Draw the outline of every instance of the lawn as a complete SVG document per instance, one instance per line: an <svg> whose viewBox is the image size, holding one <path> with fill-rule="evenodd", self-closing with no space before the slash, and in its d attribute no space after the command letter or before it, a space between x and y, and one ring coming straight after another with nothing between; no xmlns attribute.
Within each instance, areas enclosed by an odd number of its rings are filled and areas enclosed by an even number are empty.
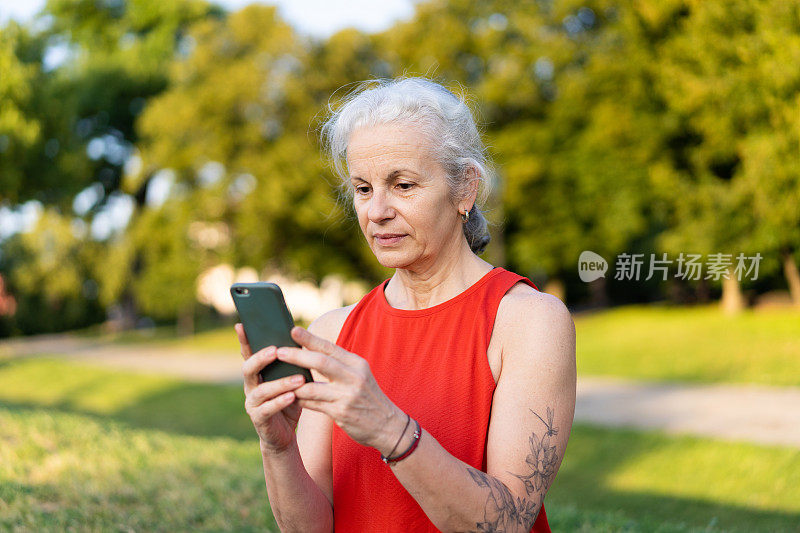
<svg viewBox="0 0 800 533"><path fill-rule="evenodd" d="M136 374L45 358L11 359L0 362L0 530L121 530L162 531L189 530L276 531L266 496L256 436L244 411L241 386L194 384L171 378ZM577 426L573 431L565 461L545 504L555 531L795 531L800 523L800 451L648 433Z"/></svg>
<svg viewBox="0 0 800 533"><path fill-rule="evenodd" d="M577 360L579 373L583 375L600 375L665 381L751 383L782 386L800 386L800 310L747 311L739 315L726 316L715 306L681 307L649 306L627 306L576 318Z"/></svg>
<svg viewBox="0 0 800 533"><path fill-rule="evenodd" d="M578 370L581 375L612 376L646 380L715 383L751 383L780 386L800 386L800 310L781 310L747 311L737 316L727 316L721 313L716 305L691 307L649 306L623 306L598 313L575 316ZM172 328L157 328L151 337L135 332L98 338L120 343L146 343L176 351L190 351L221 355L239 353L239 345L231 325L201 332L195 335L175 338Z"/></svg>
<svg viewBox="0 0 800 533"><path fill-rule="evenodd" d="M74 336L87 340L124 345L146 344L152 347L161 347L186 351L217 353L229 352L235 354L239 353L239 345L232 323L231 325L206 329L193 335L176 336L175 326L161 326L145 329L133 330L114 333L104 333L96 326L71 332Z"/></svg>

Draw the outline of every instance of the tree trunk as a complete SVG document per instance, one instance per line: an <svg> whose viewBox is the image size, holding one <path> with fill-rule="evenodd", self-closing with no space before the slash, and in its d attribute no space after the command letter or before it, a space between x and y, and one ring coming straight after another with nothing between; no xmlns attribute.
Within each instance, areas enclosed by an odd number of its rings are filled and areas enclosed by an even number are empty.
<svg viewBox="0 0 800 533"><path fill-rule="evenodd" d="M562 280L555 278L550 278L547 282L541 291L555 296L564 302L565 302L566 294L565 286Z"/></svg>
<svg viewBox="0 0 800 533"><path fill-rule="evenodd" d="M798 267L790 250L786 250L782 251L782 259L784 274L788 284L792 301L795 306L800 307L800 272L798 271Z"/></svg>
<svg viewBox="0 0 800 533"><path fill-rule="evenodd" d="M178 335L191 335L194 331L194 307L192 306L181 311L178 316L177 325L177 331Z"/></svg>
<svg viewBox="0 0 800 533"><path fill-rule="evenodd" d="M711 300L710 293L710 289L707 280L700 278L697 284L695 290L696 299L698 303L707 303Z"/></svg>
<svg viewBox="0 0 800 533"><path fill-rule="evenodd" d="M674 277L668 280L667 293L669 301L673 304L684 305L690 302L691 298L689 289L685 281L681 278Z"/></svg>
<svg viewBox="0 0 800 533"><path fill-rule="evenodd" d="M121 331L125 331L135 329L138 316L138 312L135 300L130 290L126 290L120 299L119 304L120 317L118 326Z"/></svg>
<svg viewBox="0 0 800 533"><path fill-rule="evenodd" d="M605 277L602 276L589 283L590 297L590 302L593 307L608 307L608 298L606 288L607 283Z"/></svg>
<svg viewBox="0 0 800 533"><path fill-rule="evenodd" d="M722 279L722 292L721 305L722 309L725 314L736 314L742 311L745 307L745 300L741 290L741 285L731 266L728 271L728 277Z"/></svg>
<svg viewBox="0 0 800 533"><path fill-rule="evenodd" d="M495 265L506 267L506 252L504 214L502 203L498 201L492 207L492 211L497 214L498 223L490 229L491 239L486 249L486 260Z"/></svg>

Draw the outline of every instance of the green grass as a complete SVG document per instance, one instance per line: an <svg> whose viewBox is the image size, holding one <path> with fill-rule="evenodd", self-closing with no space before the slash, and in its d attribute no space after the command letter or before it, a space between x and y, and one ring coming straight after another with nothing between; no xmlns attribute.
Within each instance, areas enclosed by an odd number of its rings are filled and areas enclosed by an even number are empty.
<svg viewBox="0 0 800 533"><path fill-rule="evenodd" d="M213 329L199 333L193 336L174 339L171 345L176 348L188 350L228 352L234 355L238 355L240 351L240 346L233 326Z"/></svg>
<svg viewBox="0 0 800 533"><path fill-rule="evenodd" d="M62 531L69 530L116 530L167 531L184 530L277 531L268 505L256 435L243 409L243 392L240 386L190 384L176 379L137 374L44 358L4 360L0 369L0 530ZM800 520L800 451L666 435L575 426L563 465L545 503L553 531L796 531Z"/></svg>
<svg viewBox="0 0 800 533"><path fill-rule="evenodd" d="M121 422L136 427L159 429L200 436L223 436L246 440L256 436L249 418L244 411L244 393L241 385L217 385L189 382L176 378L104 368L52 358L38 357L0 360L0 402L21 407L39 408L44 407L63 412L89 414Z"/></svg>
<svg viewBox="0 0 800 533"><path fill-rule="evenodd" d="M627 306L576 317L578 372L583 375L611 376L658 381L750 383L780 386L800 386L800 310L783 309L747 311L735 316L725 316L716 305L691 307L649 306ZM173 328L156 328L150 337L137 332L101 336L83 331L82 336L92 335L96 338L122 344L144 343L153 348L161 346L175 353L190 352L214 354L238 354L240 349L232 325L207 330L192 336L175 337Z"/></svg>
<svg viewBox="0 0 800 533"><path fill-rule="evenodd" d="M800 310L747 311L737 316L726 316L715 306L687 307L628 306L576 318L578 372L583 375L599 375L665 381L752 383L783 386L800 386Z"/></svg>
<svg viewBox="0 0 800 533"><path fill-rule="evenodd" d="M136 429L107 419L41 408L5 407L0 404L0 509L0 531L182 531L195 530L276 531L273 518L266 504L258 445L225 437L201 438L155 430Z"/></svg>
<svg viewBox="0 0 800 533"><path fill-rule="evenodd" d="M578 424L572 432L563 464L545 502L549 517L553 508L552 529L596 531L592 518L611 531L626 530L630 520L634 531L677 531L712 526L711 530L742 531L796 531L800 523L800 450L717 441L701 438L668 436L660 433L602 429Z"/></svg>
<svg viewBox="0 0 800 533"><path fill-rule="evenodd" d="M193 335L178 336L174 327L170 326L160 326L148 329L126 331L115 333L104 333L96 326L70 332L70 334L82 338L123 345L147 344L151 347L162 347L172 350L196 352L223 353L239 354L240 348L232 321L230 325L221 326L205 329ZM297 320L296 324L305 327L309 326L306 322Z"/></svg>
<svg viewBox="0 0 800 533"><path fill-rule="evenodd" d="M69 333L80 338L121 345L128 345L145 344L150 346L197 352L230 352L234 354L239 353L239 344L232 324L229 326L217 327L201 331L193 335L178 336L174 327L170 326L160 326L148 329L125 331L114 333L103 333L96 327L77 330Z"/></svg>
<svg viewBox="0 0 800 533"><path fill-rule="evenodd" d="M643 306L621 307L588 315L576 316L578 372L583 375L611 376L659 381L751 383L781 386L800 386L800 310L783 309L748 311L736 316L725 316L716 305L691 307ZM146 343L153 347L162 346L175 352L205 352L211 354L239 354L239 345L231 325L207 330L192 336L175 337L172 328L157 328L151 338L133 331L103 338L120 344Z"/></svg>
<svg viewBox="0 0 800 533"><path fill-rule="evenodd" d="M171 531L184 530L277 531L267 502L257 438L243 407L244 395L241 386L195 384L165 377L130 373L48 358L9 359L0 363L0 530L51 531Z"/></svg>

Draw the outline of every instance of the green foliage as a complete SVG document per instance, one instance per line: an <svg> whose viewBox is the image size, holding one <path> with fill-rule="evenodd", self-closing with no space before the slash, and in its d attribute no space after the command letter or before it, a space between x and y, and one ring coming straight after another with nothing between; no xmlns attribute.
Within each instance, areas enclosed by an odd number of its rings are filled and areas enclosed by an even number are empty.
<svg viewBox="0 0 800 533"><path fill-rule="evenodd" d="M0 160L0 200L17 201L24 186L24 172L19 163L28 151L40 141L42 128L38 119L31 116L33 93L38 72L37 65L21 61L18 51L24 30L12 21L0 31L0 101Z"/></svg>
<svg viewBox="0 0 800 533"><path fill-rule="evenodd" d="M166 69L173 56L181 31L191 21L220 11L203 1L160 2L152 0L132 2L97 2L86 0L50 0L43 11L52 18L44 30L19 29L12 21L2 32L0 58L10 75L0 82L0 101L15 104L2 106L5 117L0 119L0 138L8 127L15 132L0 143L9 150L0 161L0 199L7 198L14 202L35 198L67 208L74 194L94 182L100 182L108 195L118 188L126 151L136 142L133 125L147 98L163 90L166 84ZM66 63L47 72L44 62L46 51L53 45L61 45L68 55ZM90 158L86 149L90 140L103 138L106 145L105 153L98 158Z"/></svg>
<svg viewBox="0 0 800 533"><path fill-rule="evenodd" d="M190 56L173 64L170 89L149 104L139 123L143 141L140 146L145 168L143 175L165 166L174 170L192 198L199 198L214 190L221 202L203 215L205 220L223 222L233 229L231 257L236 264L260 267L268 263L318 278L332 271L376 277L375 259L363 254L364 247L333 196L331 174L325 167L309 128L323 104L321 98L329 95L345 80L341 72L330 78L342 62L357 65L365 45L360 37L345 34L332 38L337 64L324 61L335 54L300 41L286 23L278 19L275 7L253 5L222 20L207 20L194 26L191 33L197 45ZM208 187L197 178L206 164L221 165L219 182Z"/></svg>
<svg viewBox="0 0 800 533"><path fill-rule="evenodd" d="M88 269L96 256L99 246L95 243L84 243L68 219L59 214L54 208L46 209L31 232L14 235L5 242L0 260L0 271L5 273L9 292L17 296L18 308L13 320L13 328L20 333L50 332L80 327L103 318L104 314L97 301L97 285Z"/></svg>
<svg viewBox="0 0 800 533"><path fill-rule="evenodd" d="M189 219L186 205L173 204L157 211L146 211L136 223L131 236L134 245L141 250L141 267L137 277L133 282L133 291L142 311L151 316L158 318L172 318L187 308L191 309L196 305L195 290L195 281L203 266L199 250L191 243L187 232Z"/></svg>
<svg viewBox="0 0 800 533"><path fill-rule="evenodd" d="M612 0L507 1L437 0L415 4L415 16L373 36L348 28L324 40L305 40L281 19L275 6L253 5L229 15L202 0L113 2L49 0L44 11L53 18L44 31L8 23L0 36L0 204L10 207L33 197L67 215L77 191L100 183L102 195L82 218L89 223L110 195L122 191L134 197L137 207L126 231L99 250L89 243L91 262L80 267L100 282L100 301L107 306L122 301L128 310L168 320L192 313L193 276L221 261L260 269L269 264L317 279L334 272L375 282L388 275L364 243L350 206L336 202L336 182L321 153L317 135L321 119L355 83L372 77L423 74L436 78L456 92L466 91L501 176L487 210L494 238L487 259L538 279L561 278L571 286L579 253L588 249L610 258L622 253L762 253L760 291L780 287L780 257L796 257L800 248L800 72L789 67L800 57L800 6L778 0L616 2ZM156 176L169 169L176 179L164 206L146 203ZM192 238L199 224L219 229L227 238L210 248ZM61 41L68 51L66 62L50 71L43 64L48 47ZM80 280L65 274L76 295ZM657 298L657 284L640 291Z"/></svg>
<svg viewBox="0 0 800 533"><path fill-rule="evenodd" d="M693 247L700 250L748 251L774 255L780 249L797 250L800 246L800 155L800 133L796 103L800 90L800 73L785 67L800 56L800 9L794 2L738 0L734 2L700 2L690 4L690 11L659 50L657 85L669 109L681 122L686 143L681 147L681 165L673 165L677 196L673 202L676 211L661 239L668 248ZM699 234L707 242L698 243Z"/></svg>

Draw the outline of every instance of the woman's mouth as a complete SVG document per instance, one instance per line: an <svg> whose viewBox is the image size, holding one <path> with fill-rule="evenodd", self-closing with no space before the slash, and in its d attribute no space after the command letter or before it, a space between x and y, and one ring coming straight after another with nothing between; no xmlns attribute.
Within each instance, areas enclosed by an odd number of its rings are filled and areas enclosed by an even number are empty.
<svg viewBox="0 0 800 533"><path fill-rule="evenodd" d="M375 234L374 236L377 243L384 246L393 245L399 242L406 235L402 234Z"/></svg>

